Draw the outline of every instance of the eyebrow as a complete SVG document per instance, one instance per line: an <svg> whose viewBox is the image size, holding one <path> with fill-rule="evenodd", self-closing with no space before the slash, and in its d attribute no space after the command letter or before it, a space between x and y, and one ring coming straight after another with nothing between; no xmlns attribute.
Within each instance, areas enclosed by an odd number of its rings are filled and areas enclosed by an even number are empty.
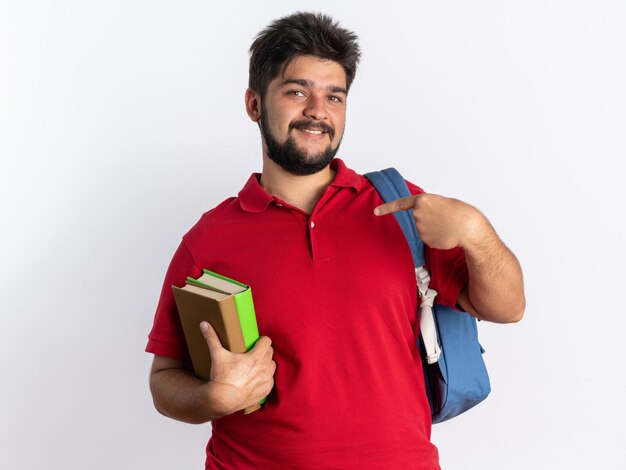
<svg viewBox="0 0 626 470"><path fill-rule="evenodd" d="M305 87L311 88L315 85L313 81L306 79L297 79L287 79L282 82L281 85L282 86L289 84L296 84ZM342 93L347 95L347 89L334 85L330 85L326 87L329 92L336 93Z"/></svg>

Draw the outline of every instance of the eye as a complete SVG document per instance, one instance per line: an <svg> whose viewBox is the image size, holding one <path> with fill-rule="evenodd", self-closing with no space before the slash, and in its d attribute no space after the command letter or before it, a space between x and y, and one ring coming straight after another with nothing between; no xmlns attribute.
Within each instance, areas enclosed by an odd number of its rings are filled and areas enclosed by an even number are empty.
<svg viewBox="0 0 626 470"><path fill-rule="evenodd" d="M335 103L342 103L343 101L343 99L341 97L333 95L332 95L328 97L328 100Z"/></svg>
<svg viewBox="0 0 626 470"><path fill-rule="evenodd" d="M305 93L303 91L299 90L290 90L285 94L293 96L304 97L305 95Z"/></svg>

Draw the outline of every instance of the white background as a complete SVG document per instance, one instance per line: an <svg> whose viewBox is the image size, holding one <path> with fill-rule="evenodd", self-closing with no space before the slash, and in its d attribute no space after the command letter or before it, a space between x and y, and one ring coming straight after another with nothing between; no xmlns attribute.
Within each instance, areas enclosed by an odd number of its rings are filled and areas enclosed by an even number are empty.
<svg viewBox="0 0 626 470"><path fill-rule="evenodd" d="M180 238L204 211L237 192L252 171L259 171L261 158L258 131L244 113L243 95L247 82L247 50L255 34L271 20L300 8L327 12L360 35L364 58L350 95L347 132L339 155L360 173L393 165L426 190L463 199L483 210L523 264L528 304L524 322L512 326L479 325L493 386L492 396L477 408L432 430L445 469L624 469L625 378L624 339L624 159L626 155L626 5L619 1L384 1L384 6L347 2L84 1L30 1L0 2L0 280L2 310L0 316L0 467L4 469L202 469L210 425L190 426L161 417L153 410L146 380L151 356L143 351L166 268Z"/></svg>

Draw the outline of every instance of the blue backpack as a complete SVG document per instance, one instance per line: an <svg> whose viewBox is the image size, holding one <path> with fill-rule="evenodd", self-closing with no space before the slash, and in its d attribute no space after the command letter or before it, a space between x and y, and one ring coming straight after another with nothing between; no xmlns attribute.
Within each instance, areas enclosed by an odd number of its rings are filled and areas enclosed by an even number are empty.
<svg viewBox="0 0 626 470"><path fill-rule="evenodd" d="M475 406L486 398L490 392L490 384L488 374L482 356L484 351L478 341L476 319L468 313L435 303L436 291L428 288L430 277L424 266L424 245L420 238L410 211L399 211L394 214L404 233L412 253L420 299L419 317L420 321L420 338L416 341L422 355L426 391L430 405L433 423L443 422L456 416ZM392 167L384 170L363 175L374 185L384 202L388 202L411 195L405 181L398 171Z"/></svg>

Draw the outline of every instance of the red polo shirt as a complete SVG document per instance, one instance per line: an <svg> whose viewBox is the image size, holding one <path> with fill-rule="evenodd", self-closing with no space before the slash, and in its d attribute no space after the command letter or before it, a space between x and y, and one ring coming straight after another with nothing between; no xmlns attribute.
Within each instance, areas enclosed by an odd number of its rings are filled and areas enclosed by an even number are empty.
<svg viewBox="0 0 626 470"><path fill-rule="evenodd" d="M259 174L252 175L237 197L228 199L204 215L184 237L168 269L146 351L176 358L186 358L186 348L170 286L183 286L187 276L198 277L204 267L252 285L260 334L271 337L277 366L274 389L262 410L248 415L237 413L212 422L212 436L207 447L207 468L224 469L439 469L437 449L430 441L431 421L415 339L417 333L415 280L410 252L394 216L376 217L372 210L383 202L369 182L336 159L332 164L337 173L310 215L268 194L258 183ZM467 282L467 273L461 249L445 251L427 249L427 259L432 275L431 285L439 292L439 301L453 307L461 287ZM415 193L422 189L410 186Z"/></svg>

